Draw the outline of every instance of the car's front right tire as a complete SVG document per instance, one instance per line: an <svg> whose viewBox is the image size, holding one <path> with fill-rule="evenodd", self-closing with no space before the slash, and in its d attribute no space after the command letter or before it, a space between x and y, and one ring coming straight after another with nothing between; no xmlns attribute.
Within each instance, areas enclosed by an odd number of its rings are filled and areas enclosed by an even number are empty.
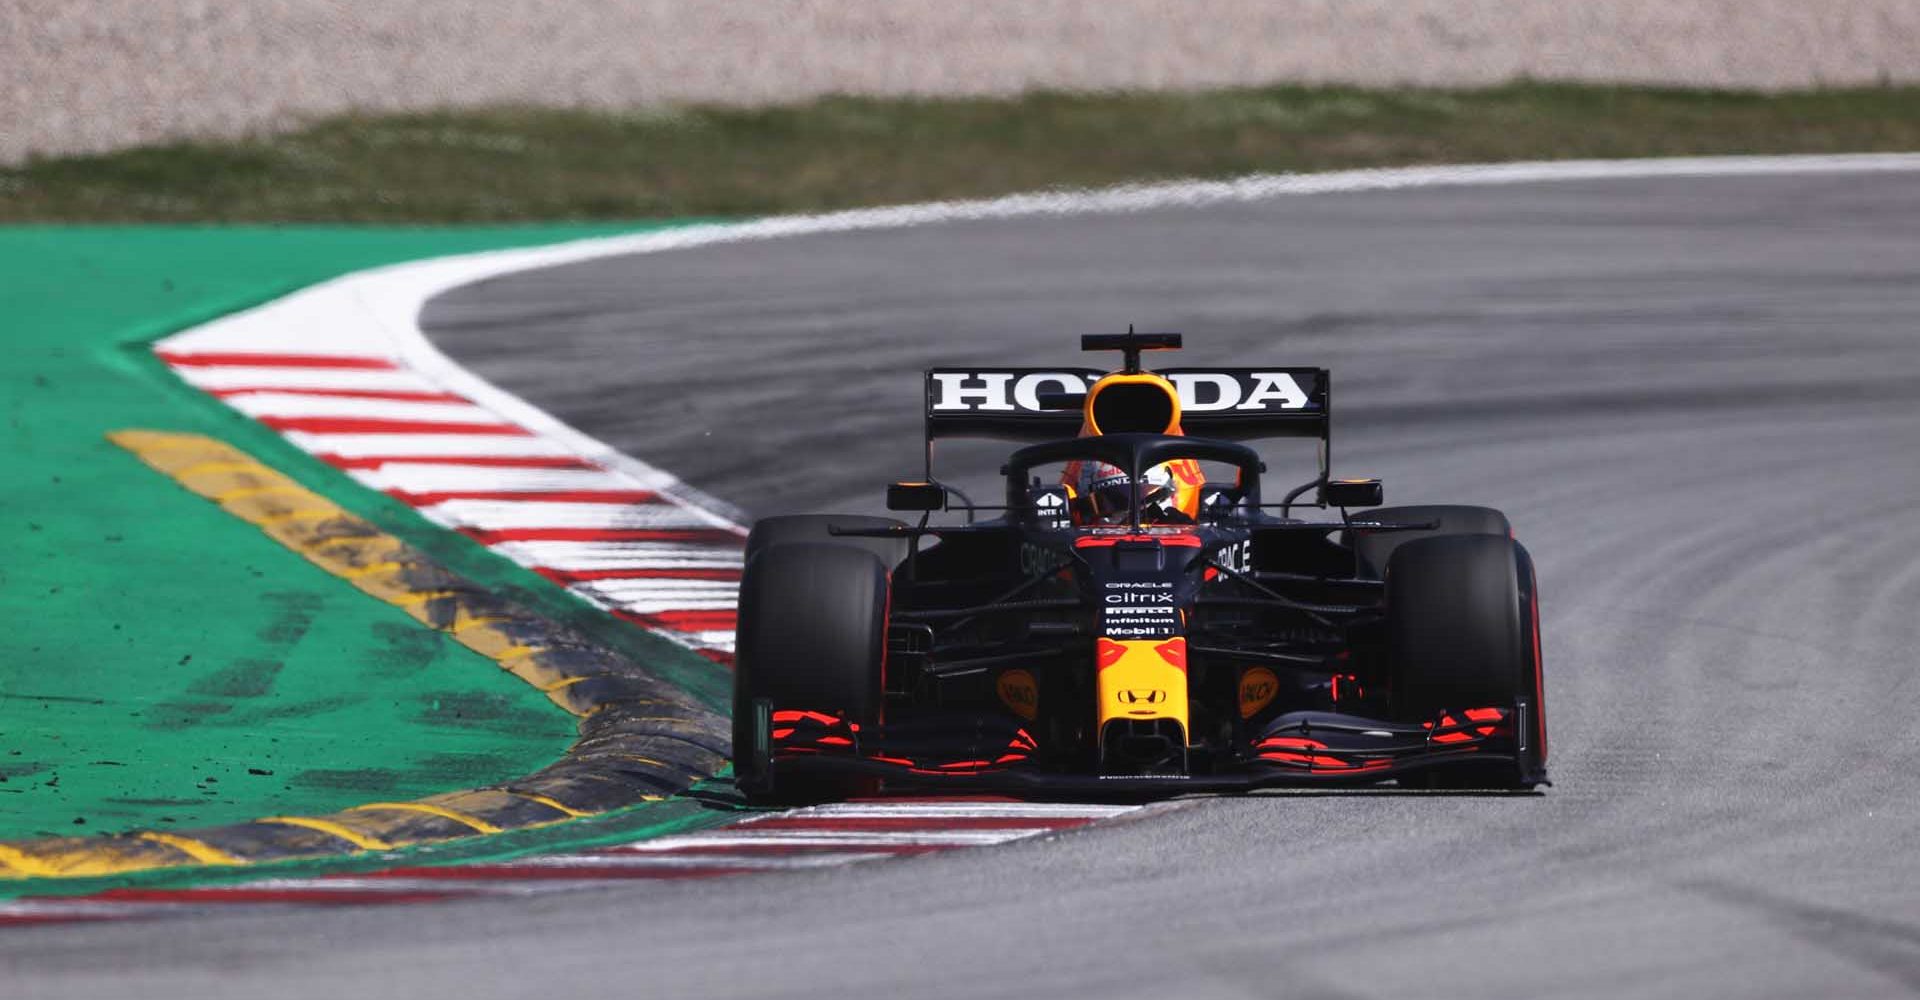
<svg viewBox="0 0 1920 1000"><path fill-rule="evenodd" d="M834 530L878 531L904 529L907 525L895 519L862 515L801 514L774 516L760 519L753 524L747 541L745 557L750 562L760 551L774 546L801 543L832 544L861 549L873 553L891 571L906 559L913 540L905 537L884 537L873 535L835 535Z"/></svg>
<svg viewBox="0 0 1920 1000"><path fill-rule="evenodd" d="M882 711L890 574L880 558L865 548L831 543L799 542L762 547L747 563L741 583L734 696L735 780L752 801L795 803L840 799L867 792L872 782L859 778L785 776L772 783L759 770L752 749L766 734L756 732L754 702L764 699L775 709L830 713L866 728L878 724Z"/></svg>

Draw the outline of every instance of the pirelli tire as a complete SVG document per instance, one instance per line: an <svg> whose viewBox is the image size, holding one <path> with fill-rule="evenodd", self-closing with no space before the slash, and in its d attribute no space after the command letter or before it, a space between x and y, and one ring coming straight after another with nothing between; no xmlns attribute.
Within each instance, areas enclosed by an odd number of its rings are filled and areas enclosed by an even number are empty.
<svg viewBox="0 0 1920 1000"><path fill-rule="evenodd" d="M819 514L773 516L761 519L752 526L747 543L745 557L749 562L763 549L776 545L800 543L832 544L864 550L878 557L890 571L906 559L911 542L907 539L833 534L833 529L870 531L907 527L903 522L891 518L857 515Z"/></svg>
<svg viewBox="0 0 1920 1000"><path fill-rule="evenodd" d="M1518 762L1461 763L1410 774L1401 783L1410 786L1513 789L1530 788L1544 779L1545 736L1540 677L1537 590L1530 556L1519 543L1500 534L1450 534L1416 539L1398 545L1388 562L1386 577L1388 661L1395 716L1409 722L1424 722L1442 713L1485 707L1518 708L1516 740L1521 750Z"/></svg>
<svg viewBox="0 0 1920 1000"><path fill-rule="evenodd" d="M810 541L765 546L749 559L742 578L737 635L734 708L734 740L737 783L750 801L789 804L839 800L872 791L868 779L782 775L773 780L761 771L752 749L769 735L755 732L755 701L763 699L775 710L800 710L832 713L864 727L878 723L882 712L887 624L890 601L890 570L878 556L862 547Z"/></svg>
<svg viewBox="0 0 1920 1000"><path fill-rule="evenodd" d="M1361 573L1376 579L1382 579L1393 554L1401 546L1418 539L1452 535L1494 535L1512 537L1509 519L1499 509L1462 505L1410 505L1372 509L1364 514L1364 519L1387 523L1435 523L1433 529L1372 532L1354 531L1353 546L1359 559Z"/></svg>

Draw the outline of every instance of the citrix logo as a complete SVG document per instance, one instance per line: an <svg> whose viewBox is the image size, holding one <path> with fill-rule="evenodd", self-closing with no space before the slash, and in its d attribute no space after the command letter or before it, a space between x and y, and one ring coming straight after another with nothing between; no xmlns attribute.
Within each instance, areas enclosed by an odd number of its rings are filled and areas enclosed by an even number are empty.
<svg viewBox="0 0 1920 1000"><path fill-rule="evenodd" d="M1138 605L1171 607L1176 604L1175 596L1171 591L1159 593L1138 593L1129 591L1120 593L1112 593L1104 595L1104 602L1109 605Z"/></svg>

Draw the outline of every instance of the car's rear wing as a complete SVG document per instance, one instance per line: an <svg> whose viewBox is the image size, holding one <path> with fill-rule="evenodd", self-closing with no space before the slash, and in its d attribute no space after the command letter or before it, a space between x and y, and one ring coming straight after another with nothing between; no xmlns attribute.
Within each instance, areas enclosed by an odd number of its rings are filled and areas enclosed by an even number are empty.
<svg viewBox="0 0 1920 1000"><path fill-rule="evenodd" d="M938 368L925 372L927 444L942 438L979 437L1036 442L1075 436L1082 424L1080 398L1105 372L1087 368L1032 368L1010 369ZM1156 370L1180 392L1183 430L1192 436L1241 441L1281 437L1328 438L1330 431L1330 374L1325 368L1172 368Z"/></svg>

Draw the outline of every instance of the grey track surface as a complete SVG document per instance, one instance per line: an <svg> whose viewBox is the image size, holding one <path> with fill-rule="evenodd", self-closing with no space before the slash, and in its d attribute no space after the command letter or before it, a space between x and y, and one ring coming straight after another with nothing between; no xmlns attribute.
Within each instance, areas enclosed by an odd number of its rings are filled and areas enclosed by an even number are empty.
<svg viewBox="0 0 1920 1000"><path fill-rule="evenodd" d="M1507 508L1542 570L1555 788L1535 797L1284 793L1214 801L1037 843L819 873L647 885L518 901L5 933L0 941L7 996L1054 996L1880 996L1920 992L1920 669L1920 174L1899 176L1612 182L1329 196L1139 215L964 224L718 247L517 275L451 293L429 307L430 332L456 358L577 425L757 513L869 502L881 481L914 468L919 367L932 362L1073 362L1071 334L1137 324L1188 331L1191 363L1267 360L1331 365L1336 372L1339 469L1385 477L1391 500L1485 502Z"/></svg>

